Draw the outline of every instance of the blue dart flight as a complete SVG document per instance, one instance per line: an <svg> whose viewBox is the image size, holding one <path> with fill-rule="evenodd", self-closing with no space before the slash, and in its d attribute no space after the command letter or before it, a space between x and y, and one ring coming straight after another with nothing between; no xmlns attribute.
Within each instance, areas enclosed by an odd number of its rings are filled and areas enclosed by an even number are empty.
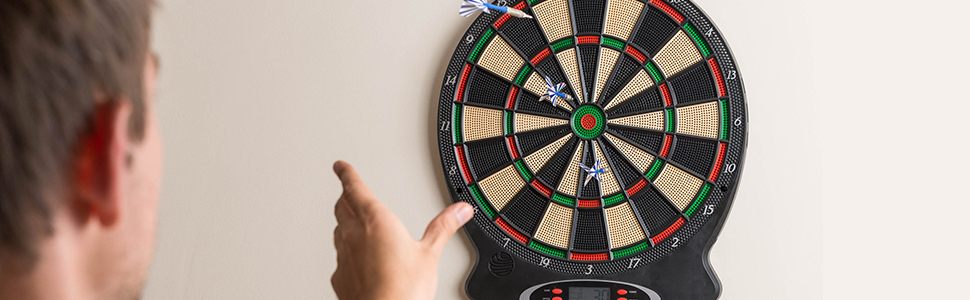
<svg viewBox="0 0 970 300"><path fill-rule="evenodd" d="M480 10L486 13L490 13L490 8L510 15L519 18L523 18L532 19L532 16L529 15L520 10L508 7L494 5L483 0L464 0L462 6L460 7L459 14L465 17L472 15L476 10Z"/></svg>
<svg viewBox="0 0 970 300"><path fill-rule="evenodd" d="M595 178L597 181L601 181L600 175L605 173L605 169L600 166L601 160L597 160L595 164L591 167L588 167L581 163L579 164L582 169L588 174L586 180L585 178L584 186L589 183L591 179Z"/></svg>
<svg viewBox="0 0 970 300"><path fill-rule="evenodd" d="M540 102L544 101L548 101L552 103L553 107L557 107L557 101L560 97L568 101L573 99L572 97L561 92L566 85L565 83L553 84L551 79L547 75L545 78L547 90L539 99Z"/></svg>

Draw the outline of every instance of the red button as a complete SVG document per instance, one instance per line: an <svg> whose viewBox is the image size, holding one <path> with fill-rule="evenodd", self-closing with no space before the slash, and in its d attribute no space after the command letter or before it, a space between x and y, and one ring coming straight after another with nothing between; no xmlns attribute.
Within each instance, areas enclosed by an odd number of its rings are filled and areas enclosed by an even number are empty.
<svg viewBox="0 0 970 300"><path fill-rule="evenodd" d="M627 300L627 298L623 297L621 297L616 300Z"/></svg>
<svg viewBox="0 0 970 300"><path fill-rule="evenodd" d="M552 290L552 293L558 295L563 293L564 292L560 289L557 288Z"/></svg>
<svg viewBox="0 0 970 300"><path fill-rule="evenodd" d="M560 297L553 297L552 300L564 300ZM627 299L622 299L625 300Z"/></svg>
<svg viewBox="0 0 970 300"><path fill-rule="evenodd" d="M617 294L620 295L626 295L628 293L627 290L623 289L619 289L618 291L617 289Z"/></svg>

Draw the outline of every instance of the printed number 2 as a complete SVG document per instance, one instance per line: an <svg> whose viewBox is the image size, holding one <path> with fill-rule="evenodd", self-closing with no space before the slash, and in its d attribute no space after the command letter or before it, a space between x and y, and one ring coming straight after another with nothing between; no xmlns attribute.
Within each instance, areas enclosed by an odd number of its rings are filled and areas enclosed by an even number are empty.
<svg viewBox="0 0 970 300"><path fill-rule="evenodd" d="M673 240L673 244L671 246L672 248L676 248L680 246L680 239L677 237L673 237L672 240Z"/></svg>

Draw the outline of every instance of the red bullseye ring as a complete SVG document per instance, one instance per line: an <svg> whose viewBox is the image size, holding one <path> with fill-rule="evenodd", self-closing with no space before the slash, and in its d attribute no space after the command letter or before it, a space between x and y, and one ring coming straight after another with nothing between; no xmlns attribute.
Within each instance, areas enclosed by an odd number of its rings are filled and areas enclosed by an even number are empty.
<svg viewBox="0 0 970 300"><path fill-rule="evenodd" d="M589 114L585 114L581 119L581 125L583 129L587 130L591 130L596 126L597 122L596 118L593 115Z"/></svg>

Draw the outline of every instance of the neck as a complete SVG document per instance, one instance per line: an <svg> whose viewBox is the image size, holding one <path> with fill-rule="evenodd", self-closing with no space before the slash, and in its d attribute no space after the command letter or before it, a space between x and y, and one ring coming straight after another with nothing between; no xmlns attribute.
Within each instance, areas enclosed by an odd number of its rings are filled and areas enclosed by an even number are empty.
<svg viewBox="0 0 970 300"><path fill-rule="evenodd" d="M83 285L80 281L81 267L80 258L74 245L76 238L75 233L61 221L55 221L54 228L55 232L53 236L42 239L37 248L37 259L33 265L25 269L17 269L16 264L4 264L4 269L0 271L0 300L13 299L35 300L54 299L86 299L91 294L84 290ZM17 258L3 257L4 261L13 261ZM54 221L66 219L54 217Z"/></svg>

